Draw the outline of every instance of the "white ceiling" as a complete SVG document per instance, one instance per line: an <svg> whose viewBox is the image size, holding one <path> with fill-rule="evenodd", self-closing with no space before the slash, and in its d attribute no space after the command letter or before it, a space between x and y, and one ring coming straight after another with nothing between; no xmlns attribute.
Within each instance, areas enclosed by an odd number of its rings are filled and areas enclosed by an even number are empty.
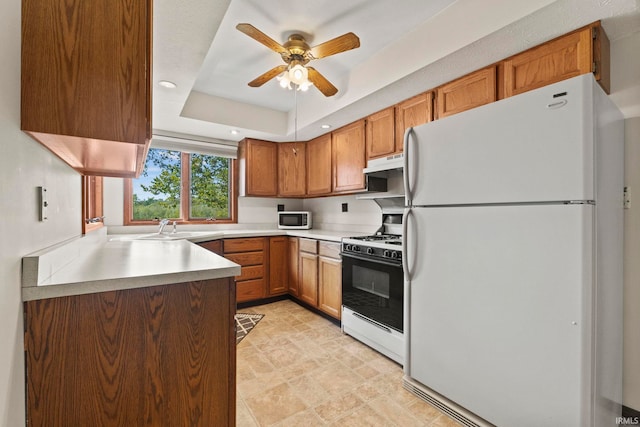
<svg viewBox="0 0 640 427"><path fill-rule="evenodd" d="M640 30L640 0L353 0L345 1L317 0L154 0L153 129L234 141L249 137L279 141L306 140L326 132L320 125L326 123L336 128L457 77L601 18L610 38L614 40ZM302 32L312 46L351 31L360 36L360 48L315 61L311 64L338 88L338 94L327 99L315 87L306 92L295 92L280 88L275 79L258 88L251 88L246 84L264 72L282 63L279 55L234 28L240 22L250 23L278 42L284 43L291 32ZM159 80L171 80L179 86L172 90L156 85Z"/></svg>

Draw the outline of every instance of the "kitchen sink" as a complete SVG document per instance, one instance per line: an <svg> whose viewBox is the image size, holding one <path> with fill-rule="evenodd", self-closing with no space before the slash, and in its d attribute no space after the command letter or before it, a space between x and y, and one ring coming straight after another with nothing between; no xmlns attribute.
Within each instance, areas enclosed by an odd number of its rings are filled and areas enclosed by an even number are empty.
<svg viewBox="0 0 640 427"><path fill-rule="evenodd" d="M222 232L200 231L188 232L171 232L159 234L157 233L149 234L135 237L135 240L161 240L165 241L169 240L190 239L219 236L223 234Z"/></svg>
<svg viewBox="0 0 640 427"><path fill-rule="evenodd" d="M187 239L197 234L190 232L177 232L175 233L164 233L160 234L156 233L141 236L136 238L136 240L172 240Z"/></svg>

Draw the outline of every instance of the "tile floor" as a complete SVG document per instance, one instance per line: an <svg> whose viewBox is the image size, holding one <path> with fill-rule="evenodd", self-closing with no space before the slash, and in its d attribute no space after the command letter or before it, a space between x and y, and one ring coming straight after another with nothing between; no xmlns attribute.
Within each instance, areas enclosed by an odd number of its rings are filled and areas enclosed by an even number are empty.
<svg viewBox="0 0 640 427"><path fill-rule="evenodd" d="M398 426L461 427L456 422L402 388L402 367L341 332L338 326L289 300L238 310L244 313L261 313L266 315L237 347L237 427L266 426Z"/></svg>

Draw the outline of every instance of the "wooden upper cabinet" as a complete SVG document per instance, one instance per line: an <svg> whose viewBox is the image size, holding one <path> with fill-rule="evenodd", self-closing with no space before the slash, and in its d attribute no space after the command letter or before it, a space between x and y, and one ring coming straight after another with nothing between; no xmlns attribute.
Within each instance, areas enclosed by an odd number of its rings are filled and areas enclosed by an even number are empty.
<svg viewBox="0 0 640 427"><path fill-rule="evenodd" d="M278 161L278 196L304 196L306 185L306 143L300 142L290 142L286 143L281 143L277 144Z"/></svg>
<svg viewBox="0 0 640 427"><path fill-rule="evenodd" d="M492 66L474 72L448 83L436 89L437 118L442 118L486 104L496 101L497 97L496 72L496 66Z"/></svg>
<svg viewBox="0 0 640 427"><path fill-rule="evenodd" d="M239 196L251 196L274 197L277 195L278 185L278 173L277 164L278 156L276 143L265 141L246 138L240 142L238 154L239 174Z"/></svg>
<svg viewBox="0 0 640 427"><path fill-rule="evenodd" d="M358 190L365 188L365 179L363 170L366 165L364 127L364 120L360 120L351 124L332 132L332 154L333 192L346 192Z"/></svg>
<svg viewBox="0 0 640 427"><path fill-rule="evenodd" d="M63 0L22 0L21 128L81 174L123 177L134 177L142 171L151 136L151 73L152 1L99 0L70 2Z"/></svg>
<svg viewBox="0 0 640 427"><path fill-rule="evenodd" d="M365 135L367 159L371 159L390 155L396 153L396 145L394 140L395 134L395 115L393 106L365 118Z"/></svg>
<svg viewBox="0 0 640 427"><path fill-rule="evenodd" d="M586 73L590 73L595 70L595 76L607 93L609 92L609 40L598 22L590 25L513 56L503 61L504 71L504 96L508 97Z"/></svg>
<svg viewBox="0 0 640 427"><path fill-rule="evenodd" d="M308 196L317 196L330 194L332 190L332 159L331 134L329 133L318 137L306 143L306 191Z"/></svg>
<svg viewBox="0 0 640 427"><path fill-rule="evenodd" d="M407 128L424 124L433 120L433 92L425 92L401 102L395 106L395 138L396 152L403 152L404 133Z"/></svg>

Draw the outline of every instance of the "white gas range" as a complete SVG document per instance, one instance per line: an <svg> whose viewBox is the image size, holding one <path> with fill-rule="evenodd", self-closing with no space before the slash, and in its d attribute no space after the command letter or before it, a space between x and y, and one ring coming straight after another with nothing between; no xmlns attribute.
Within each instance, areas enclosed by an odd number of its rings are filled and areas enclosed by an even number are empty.
<svg viewBox="0 0 640 427"><path fill-rule="evenodd" d="M405 344L403 331L404 315L404 280L402 262L402 249L401 222L402 216L396 207L391 210L383 210L383 224L375 235L368 236L342 238L342 331L366 344L400 364L404 363Z"/></svg>

